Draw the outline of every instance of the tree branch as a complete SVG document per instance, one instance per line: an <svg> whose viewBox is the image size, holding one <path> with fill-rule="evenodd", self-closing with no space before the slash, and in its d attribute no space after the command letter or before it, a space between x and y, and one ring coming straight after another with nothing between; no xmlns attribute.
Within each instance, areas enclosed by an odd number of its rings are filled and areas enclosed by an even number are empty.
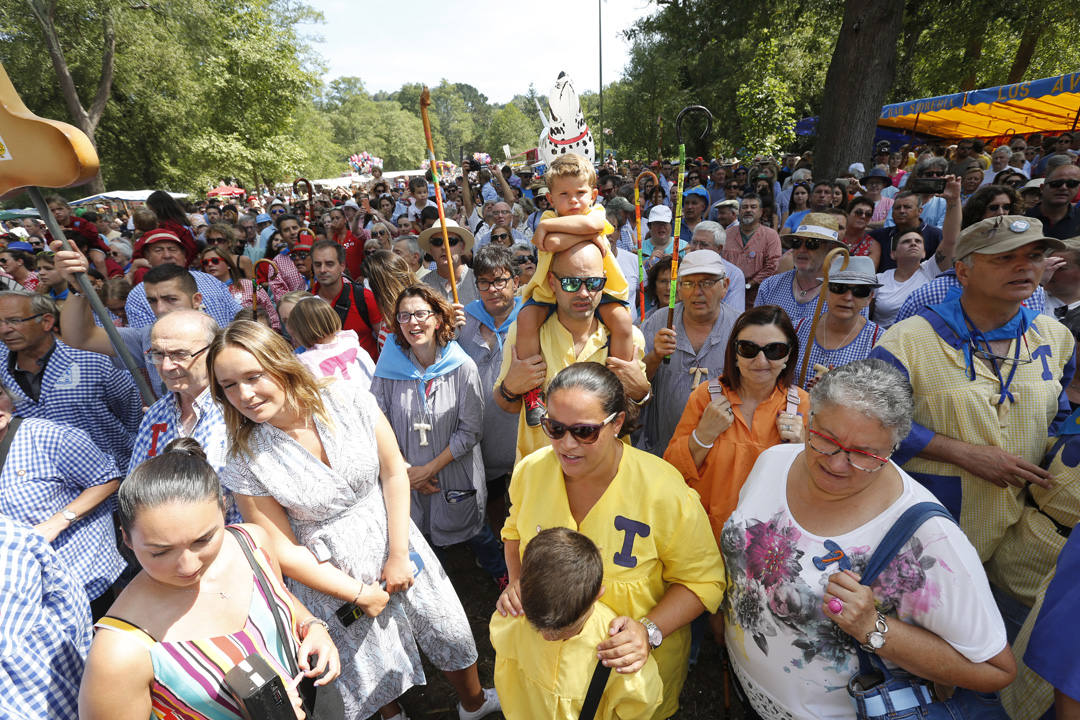
<svg viewBox="0 0 1080 720"><path fill-rule="evenodd" d="M77 89L63 54L58 37L56 33L52 15L53 6L50 2L47 10L39 5L35 0L27 0L28 5L41 27L46 47L53 65L67 107L76 125L92 139L94 126L90 123L90 119L80 100Z"/></svg>
<svg viewBox="0 0 1080 720"><path fill-rule="evenodd" d="M114 74L116 34L111 10L104 2L101 6L103 14L103 38L104 48L102 60L102 71L94 101L89 112L88 119L92 127L96 128L103 114L111 93L111 88Z"/></svg>

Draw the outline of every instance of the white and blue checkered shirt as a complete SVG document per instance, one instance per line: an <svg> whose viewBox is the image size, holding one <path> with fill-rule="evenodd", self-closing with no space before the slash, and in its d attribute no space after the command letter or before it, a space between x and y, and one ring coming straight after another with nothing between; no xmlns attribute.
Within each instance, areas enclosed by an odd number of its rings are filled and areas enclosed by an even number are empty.
<svg viewBox="0 0 1080 720"><path fill-rule="evenodd" d="M942 303L950 291L956 288L958 293L961 286L954 270L950 268L930 282L921 286L911 293L902 305L897 314L894 324L917 314L925 307ZM1046 293L1042 286L1038 286L1033 294L1023 304L1030 309L1040 313L1046 313Z"/></svg>
<svg viewBox="0 0 1080 720"><path fill-rule="evenodd" d="M121 477L121 473L111 458L94 445L85 433L75 428L43 419L29 418L23 420L16 430L0 475L0 513L33 526L40 524L64 508L86 490ZM96 599L119 577L126 564L117 550L111 511L113 502L106 500L61 532L51 544L59 557L66 562L84 587L89 598Z"/></svg>
<svg viewBox="0 0 1080 720"><path fill-rule="evenodd" d="M223 328L229 324L242 307L230 294L226 285L216 278L200 271L188 270L195 280L202 297L203 309ZM136 328L153 325L157 319L146 300L144 284L140 283L131 290L125 305L129 327Z"/></svg>
<svg viewBox="0 0 1080 720"><path fill-rule="evenodd" d="M228 444L228 435L221 407L213 399L208 387L192 402L196 419L190 433L185 433L181 421L179 403L175 393L168 393L152 405L144 415L134 442L130 462L127 469L128 476L142 462L160 453L168 443L179 437L191 437L199 442L207 456L207 461L219 474L226 463L226 452ZM227 522L243 522L230 500L227 504Z"/></svg>
<svg viewBox="0 0 1080 720"><path fill-rule="evenodd" d="M85 592L45 540L28 527L0 514L0 699L0 716L22 720L78 720L78 691L92 637L90 609Z"/></svg>
<svg viewBox="0 0 1080 720"><path fill-rule="evenodd" d="M111 357L70 347L55 339L55 347L47 362L41 382L40 394L36 401L27 395L12 375L8 366L9 350L0 344L0 383L9 390L15 401L15 415L27 418L36 417L75 427L86 433L97 447L112 457L118 468L126 468L130 457L132 442L142 415L141 398L130 374L114 365Z"/></svg>

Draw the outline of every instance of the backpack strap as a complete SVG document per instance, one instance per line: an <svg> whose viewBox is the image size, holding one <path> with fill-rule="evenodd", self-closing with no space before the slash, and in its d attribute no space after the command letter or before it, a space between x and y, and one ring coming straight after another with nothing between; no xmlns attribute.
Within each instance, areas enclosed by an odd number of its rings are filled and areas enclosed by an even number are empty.
<svg viewBox="0 0 1080 720"><path fill-rule="evenodd" d="M362 283L353 282L352 286L352 290L353 301L362 319L369 329L375 332L370 319L369 309L366 302L365 289Z"/></svg>
<svg viewBox="0 0 1080 720"><path fill-rule="evenodd" d="M14 415L9 422L5 435L0 445L0 468L2 468L10 451L11 446L15 435L23 419L23 418Z"/></svg>
<svg viewBox="0 0 1080 720"><path fill-rule="evenodd" d="M794 386L790 386L787 391L786 396L786 404L785 413L793 415L798 414L798 409L801 403L801 399L797 390Z"/></svg>
<svg viewBox="0 0 1080 720"><path fill-rule="evenodd" d="M612 669L597 660L590 682L579 716L579 720L593 720L597 710Z"/></svg>
<svg viewBox="0 0 1080 720"><path fill-rule="evenodd" d="M724 395L722 384L719 378L716 378L708 381L708 388L711 400L714 400Z"/></svg>

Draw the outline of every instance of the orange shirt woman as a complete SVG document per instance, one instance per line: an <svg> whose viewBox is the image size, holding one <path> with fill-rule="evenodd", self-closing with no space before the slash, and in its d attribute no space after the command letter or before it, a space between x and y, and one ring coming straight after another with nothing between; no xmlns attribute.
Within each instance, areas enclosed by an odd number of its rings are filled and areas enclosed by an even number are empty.
<svg viewBox="0 0 1080 720"><path fill-rule="evenodd" d="M800 443L805 441L809 412L809 395L792 382L798 355L798 340L788 315L780 307L767 305L751 308L737 320L729 338L724 371L718 380L702 383L693 391L663 458L680 470L687 483L698 492L709 518L713 533L719 543L723 525L737 505L740 490L762 451L781 442Z"/></svg>

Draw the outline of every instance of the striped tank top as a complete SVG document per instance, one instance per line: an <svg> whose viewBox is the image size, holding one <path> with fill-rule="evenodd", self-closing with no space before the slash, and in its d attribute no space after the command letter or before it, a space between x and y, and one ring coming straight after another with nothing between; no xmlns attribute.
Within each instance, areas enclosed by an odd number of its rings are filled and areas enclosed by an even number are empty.
<svg viewBox="0 0 1080 720"><path fill-rule="evenodd" d="M279 638L271 608L275 605L287 621L287 627L295 627L290 596L277 578L266 554L242 528L231 527L238 542L247 543L271 585L271 597L266 597L254 577L248 616L243 629L235 633L195 640L157 641L144 630L116 617L104 616L94 627L127 633L144 644L150 654L155 676L151 688L152 711L151 718L159 720L237 720L244 717L241 708L224 684L224 675L246 657L254 653L262 655L285 681L289 681L289 663ZM291 637L287 642L288 651L295 657L298 645Z"/></svg>

